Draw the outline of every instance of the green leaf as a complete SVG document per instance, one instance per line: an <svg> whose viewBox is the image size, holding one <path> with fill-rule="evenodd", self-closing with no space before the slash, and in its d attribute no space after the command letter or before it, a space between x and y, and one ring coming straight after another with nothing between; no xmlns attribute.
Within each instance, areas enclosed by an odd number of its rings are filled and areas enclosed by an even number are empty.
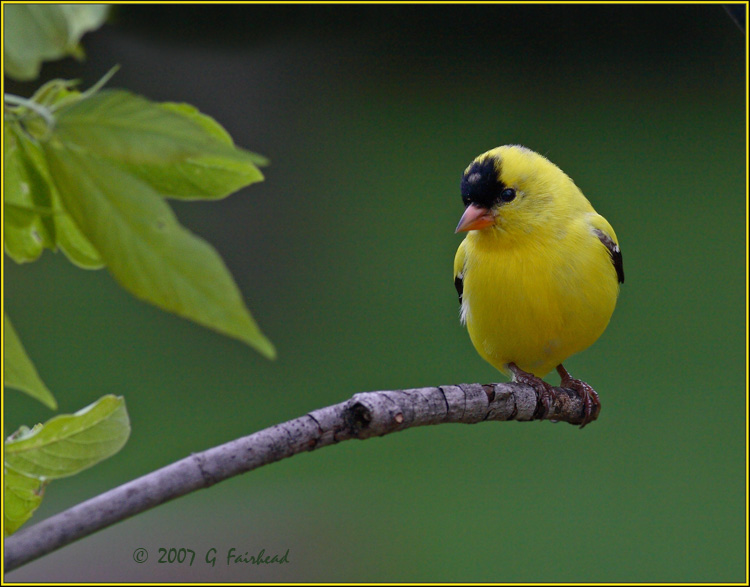
<svg viewBox="0 0 750 587"><path fill-rule="evenodd" d="M218 141L227 145L234 146L231 136L216 120L209 116L201 113L197 108L190 104L186 103L166 102L158 104L162 108L190 120L199 126L206 132Z"/></svg>
<svg viewBox="0 0 750 587"><path fill-rule="evenodd" d="M26 476L6 467L4 467L4 537L12 534L28 520L41 503L44 488L45 484L38 479Z"/></svg>
<svg viewBox="0 0 750 587"><path fill-rule="evenodd" d="M35 261L41 254L44 247L54 248L54 226L49 216L50 211L49 185L39 172L23 147L22 138L13 131L13 123L6 123L4 130L4 164L5 168L4 203L4 244L7 254L18 263ZM46 218L40 215L40 209L46 213Z"/></svg>
<svg viewBox="0 0 750 587"><path fill-rule="evenodd" d="M52 418L45 424L38 424L32 429L22 427L5 441L4 496L4 534L10 535L29 519L41 502L44 489L49 480L73 475L118 452L124 445L130 435L130 424L123 397L107 395L72 415L63 415Z"/></svg>
<svg viewBox="0 0 750 587"><path fill-rule="evenodd" d="M5 251L18 264L34 261L39 258L44 248L40 239L37 235L37 228L40 215L30 210L6 202L4 210L4 231L3 235ZM6 159L6 174L5 179L6 187L12 186L16 179L13 167Z"/></svg>
<svg viewBox="0 0 750 587"><path fill-rule="evenodd" d="M107 17L108 5L12 4L3 5L4 15L4 59L5 73L18 80L31 80L38 76L42 61L60 58L69 55L77 56L81 54L77 44L85 32L98 28Z"/></svg>
<svg viewBox="0 0 750 587"><path fill-rule="evenodd" d="M254 157L222 141L191 118L124 90L104 90L92 96L62 107L57 111L55 135L68 146L73 145L93 155L122 163L169 165L195 156L210 155L221 156L241 162L252 162Z"/></svg>
<svg viewBox="0 0 750 587"><path fill-rule="evenodd" d="M49 177L45 156L38 145L16 129L13 122L5 124L5 155L6 159L4 237L5 250L13 260L20 263L36 260L44 247L52 249L59 247L74 265L87 269L99 269L105 265L100 255L61 206L57 192Z"/></svg>
<svg viewBox="0 0 750 587"><path fill-rule="evenodd" d="M223 127L212 118L199 112L196 108L187 104L163 103L159 106L197 124L216 142L235 150L231 157L220 154L207 153L190 156L182 161L168 165L157 163L126 164L121 166L147 183L161 194L168 197L188 200L197 199L217 199L225 197L250 184L263 180L263 175L256 166L269 163L262 156L235 148L231 137ZM242 159L238 158L237 154L242 154Z"/></svg>
<svg viewBox="0 0 750 587"><path fill-rule="evenodd" d="M57 245L74 265L84 269L96 270L104 267L105 264L99 253L85 236L81 232L79 228L67 214L60 214L55 216L55 223L57 234Z"/></svg>
<svg viewBox="0 0 750 587"><path fill-rule="evenodd" d="M263 175L254 165L214 155L203 155L188 158L168 166L151 164L127 164L119 166L149 185L162 196L185 200L208 199L221 199L248 185L263 180Z"/></svg>
<svg viewBox="0 0 750 587"><path fill-rule="evenodd" d="M136 296L166 310L243 341L271 359L275 356L274 347L263 335L244 304L240 292L220 257L210 245L181 226L165 201L149 186L121 169L102 160L64 147L47 144L45 148L51 173L64 205L80 229L100 253L111 273L122 286Z"/></svg>
<svg viewBox="0 0 750 587"><path fill-rule="evenodd" d="M183 116L191 120L203 128L204 130L218 141L230 146L234 146L233 140L230 134L216 120L209 116L200 112L196 107L186 103L165 102L158 104L163 108ZM261 155L247 151L243 151L255 165L262 166L266 166L270 163L267 158Z"/></svg>
<svg viewBox="0 0 750 587"><path fill-rule="evenodd" d="M5 361L5 372L4 385L24 392L33 397L52 409L57 409L57 402L49 390L42 381L23 347L17 334L5 312L4 315L4 339Z"/></svg>
<svg viewBox="0 0 750 587"><path fill-rule="evenodd" d="M124 398L107 395L74 414L57 416L27 432L7 439L5 443L5 465L16 472L43 480L60 478L75 474L118 452L125 445L130 433L130 425Z"/></svg>
<svg viewBox="0 0 750 587"><path fill-rule="evenodd" d="M122 90L105 90L57 109L55 137L67 145L77 147L95 156L109 160L147 183L163 196L184 199L216 199L225 197L243 187L264 179L257 165L267 164L267 160L259 155L237 148L229 135L214 119L201 113L191 105L169 103L159 104Z"/></svg>

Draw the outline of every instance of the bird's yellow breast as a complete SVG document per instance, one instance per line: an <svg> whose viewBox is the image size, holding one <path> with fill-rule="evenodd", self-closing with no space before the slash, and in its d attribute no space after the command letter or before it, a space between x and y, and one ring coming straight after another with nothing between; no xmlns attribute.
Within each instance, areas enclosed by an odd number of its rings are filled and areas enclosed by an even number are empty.
<svg viewBox="0 0 750 587"><path fill-rule="evenodd" d="M529 234L527 238L506 242L494 231L469 233L463 244L464 257L462 314L472 341L481 356L501 371L508 373L507 364L513 362L525 371L543 376L571 355L585 349L598 339L605 329L614 310L619 288L614 268L608 253L584 218L570 223L564 232Z"/></svg>

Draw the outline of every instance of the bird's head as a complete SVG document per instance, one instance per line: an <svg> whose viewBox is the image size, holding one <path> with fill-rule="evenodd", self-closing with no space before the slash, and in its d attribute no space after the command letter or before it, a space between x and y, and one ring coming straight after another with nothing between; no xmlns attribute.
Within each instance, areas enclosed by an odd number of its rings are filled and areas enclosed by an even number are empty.
<svg viewBox="0 0 750 587"><path fill-rule="evenodd" d="M560 211L560 207L567 201L555 195L561 193L580 192L566 174L544 157L524 147L517 145L506 145L491 150L477 157L464 172L461 181L461 195L466 209L457 226L456 232L478 231L512 233L533 231L537 227L548 225Z"/></svg>

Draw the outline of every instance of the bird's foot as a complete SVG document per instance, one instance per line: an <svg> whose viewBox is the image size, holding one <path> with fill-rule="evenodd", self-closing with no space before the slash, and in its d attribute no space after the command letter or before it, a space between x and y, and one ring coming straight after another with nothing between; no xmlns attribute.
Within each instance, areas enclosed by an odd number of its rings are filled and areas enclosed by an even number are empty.
<svg viewBox="0 0 750 587"><path fill-rule="evenodd" d="M584 404L584 413L580 428L582 428L598 417L601 407L600 401L597 392L588 384L581 380L573 378L561 364L556 368L561 378L561 387L571 389L575 391L582 397Z"/></svg>
<svg viewBox="0 0 750 587"><path fill-rule="evenodd" d="M519 368L515 363L511 362L508 366L512 373L513 381L531 386L538 395L537 408L534 413L533 419L543 419L550 411L552 404L557 398L554 387L538 377Z"/></svg>

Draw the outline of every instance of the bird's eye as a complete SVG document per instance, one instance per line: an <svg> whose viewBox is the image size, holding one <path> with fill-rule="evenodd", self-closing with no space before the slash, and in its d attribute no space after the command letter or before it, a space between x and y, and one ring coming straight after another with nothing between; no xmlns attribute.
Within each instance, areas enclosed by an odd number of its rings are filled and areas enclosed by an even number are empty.
<svg viewBox="0 0 750 587"><path fill-rule="evenodd" d="M504 190L503 190L501 194L501 200L504 202L509 202L513 200L516 196L516 190L512 188L508 188Z"/></svg>

